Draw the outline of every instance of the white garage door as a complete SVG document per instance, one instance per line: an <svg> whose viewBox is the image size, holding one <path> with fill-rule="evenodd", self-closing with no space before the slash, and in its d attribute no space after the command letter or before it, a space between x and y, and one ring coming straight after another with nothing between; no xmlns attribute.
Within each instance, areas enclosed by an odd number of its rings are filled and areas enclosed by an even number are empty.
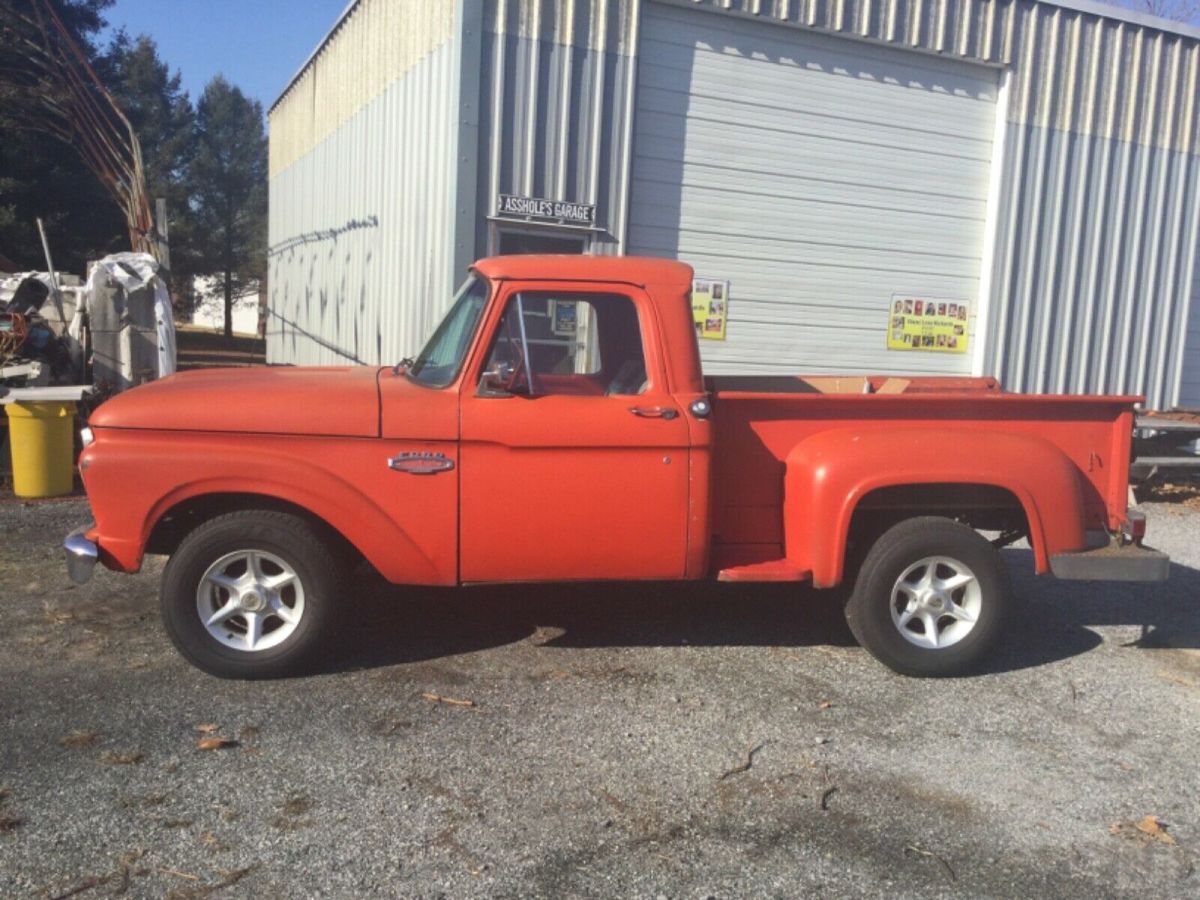
<svg viewBox="0 0 1200 900"><path fill-rule="evenodd" d="M726 15L646 4L639 60L628 253L682 258L701 276L731 282L727 341L701 341L707 372L851 372L967 373L972 354L887 351L888 305L894 294L969 302L972 338L979 284L999 77L992 70Z"/></svg>

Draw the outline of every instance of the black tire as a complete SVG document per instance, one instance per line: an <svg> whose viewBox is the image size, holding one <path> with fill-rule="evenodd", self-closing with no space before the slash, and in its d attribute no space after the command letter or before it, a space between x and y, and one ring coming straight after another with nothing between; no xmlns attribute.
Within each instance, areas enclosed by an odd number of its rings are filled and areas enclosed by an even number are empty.
<svg viewBox="0 0 1200 900"><path fill-rule="evenodd" d="M993 650L1000 636L1009 603L1007 573L997 549L970 527L942 517L921 517L905 520L886 531L869 550L859 571L845 612L848 623L858 642L882 663L899 674L920 677L951 677L974 673ZM917 565L935 556L966 567L977 584L928 596L926 607L913 589L921 586L907 579L902 590L898 581L908 573L917 581L929 569ZM927 627L932 620L937 641L946 641L945 646L918 645L929 640ZM937 577L948 580L954 567L935 565ZM973 613L974 622L955 621ZM902 625L906 613L912 617Z"/></svg>
<svg viewBox="0 0 1200 900"><path fill-rule="evenodd" d="M259 679L292 676L310 671L320 660L322 649L327 645L335 623L334 608L346 566L330 539L301 517L277 511L249 510L222 515L203 523L183 539L165 567L161 590L161 609L165 628L176 647L190 662L205 672L222 678ZM298 615L290 606L287 612L298 620L287 624L267 607L261 610L263 636L279 642L264 649L239 649L214 636L200 616L200 606L211 609L231 597L231 592L209 586L202 598L199 592L206 572L220 560L242 553L255 553L264 571L270 567L277 577L287 571L275 564L280 561L293 572L296 580L277 594L301 609ZM229 617L224 637L234 643L240 629L245 643L247 616L236 614ZM234 560L229 571L235 571L239 563ZM291 632L272 632L271 627Z"/></svg>

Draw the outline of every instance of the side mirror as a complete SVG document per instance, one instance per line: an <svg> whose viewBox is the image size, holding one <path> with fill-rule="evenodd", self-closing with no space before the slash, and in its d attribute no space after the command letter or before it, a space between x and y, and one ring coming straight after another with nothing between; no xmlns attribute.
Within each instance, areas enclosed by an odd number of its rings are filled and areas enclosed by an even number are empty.
<svg viewBox="0 0 1200 900"><path fill-rule="evenodd" d="M513 396L508 388L511 383L515 370L511 364L503 361L495 361L483 372L478 387L477 395L483 397L491 397L500 398Z"/></svg>

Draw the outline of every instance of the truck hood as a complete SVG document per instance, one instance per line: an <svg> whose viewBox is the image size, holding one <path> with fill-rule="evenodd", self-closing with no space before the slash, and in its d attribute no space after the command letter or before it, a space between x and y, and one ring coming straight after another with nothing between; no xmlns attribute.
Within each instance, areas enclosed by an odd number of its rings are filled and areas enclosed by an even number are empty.
<svg viewBox="0 0 1200 900"><path fill-rule="evenodd" d="M378 437L380 425L379 368L363 367L280 367L228 368L199 370L177 374L138 387L107 400L90 415L89 426L111 428L362 437Z"/></svg>

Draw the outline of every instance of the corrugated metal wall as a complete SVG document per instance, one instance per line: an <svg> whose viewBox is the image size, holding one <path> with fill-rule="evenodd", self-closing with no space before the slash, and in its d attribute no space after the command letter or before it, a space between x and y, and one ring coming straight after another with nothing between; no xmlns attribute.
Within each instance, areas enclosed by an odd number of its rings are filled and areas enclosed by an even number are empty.
<svg viewBox="0 0 1200 900"><path fill-rule="evenodd" d="M486 216L494 214L498 193L510 193L596 204L598 229L589 249L596 253L616 253L625 228L629 149L638 0L489 0L485 1L480 122L478 253L488 250Z"/></svg>
<svg viewBox="0 0 1200 900"><path fill-rule="evenodd" d="M628 253L677 256L692 263L699 276L732 282L727 339L700 341L705 371L713 374L871 371L929 375L969 374L988 209L1000 73L990 68L748 20L720 17L653 4L643 9ZM962 352L897 352L886 349L890 312L895 294L966 306Z"/></svg>
<svg viewBox="0 0 1200 900"><path fill-rule="evenodd" d="M1181 149L1197 149L1195 110L1183 110L1186 86L1196 87L1188 57L1200 42L1200 28L1178 25L1172 33L1144 26L1127 10L1085 0L1043 3L1032 0L649 0L654 2L800 27L917 51L1013 68L1013 89L1017 99L1008 110L1012 121L1130 137L1136 134ZM1156 125L1155 109L1158 104L1173 106L1188 118ZM1092 116L1099 110L1110 110L1114 115Z"/></svg>
<svg viewBox="0 0 1200 900"><path fill-rule="evenodd" d="M1027 11L1016 71L1026 73L1014 93L993 303L993 338L987 367L1010 388L1038 392L1144 393L1151 408L1170 408L1180 403L1189 306L1199 304L1194 284L1200 211L1200 121L1196 108L1200 79L1200 43L1174 35L1040 5Z"/></svg>
<svg viewBox="0 0 1200 900"><path fill-rule="evenodd" d="M1194 156L1147 146L1036 127L1019 126L1010 131L1008 152L1022 159L1001 209L1007 244L997 258L997 284L988 367L1011 389L1059 393L1145 393L1153 409L1178 405L1190 301L1194 303L1193 271L1196 254L1196 221L1200 203L1200 165Z"/></svg>
<svg viewBox="0 0 1200 900"><path fill-rule="evenodd" d="M1183 362L1179 406L1189 409L1200 411L1200 262L1198 262L1193 277L1192 303Z"/></svg>
<svg viewBox="0 0 1200 900"><path fill-rule="evenodd" d="M415 352L444 312L453 294L455 140L458 97L458 67L450 26L454 4L445 0L364 0L352 8L306 69L273 108L270 117L272 168L270 181L267 361L311 365L356 363L389 364Z"/></svg>
<svg viewBox="0 0 1200 900"><path fill-rule="evenodd" d="M1098 14L1106 8L1079 2L1079 9L1019 0L662 0L680 6L760 19L1009 68L1011 72L1000 216L992 264L991 310L983 369L1013 390L1145 393L1150 407L1163 408L1180 404L1184 370L1200 373L1200 337L1185 345L1190 308L1200 307L1200 280L1196 279L1200 169L1200 29L1181 34Z"/></svg>
<svg viewBox="0 0 1200 900"><path fill-rule="evenodd" d="M457 0L483 17L479 75L477 201L471 238L479 255L487 251L487 220L501 191L596 203L600 230L592 252L620 252L626 232L639 17L644 3L663 2L720 15L745 17L1005 68L1011 72L997 227L989 265L990 289L983 367L1015 390L1144 391L1156 407L1179 403L1182 383L1198 384L1200 335L1184 353L1189 321L1196 330L1200 147L1200 29L1173 33L1084 0L1063 0L1076 8L1018 0ZM361 284L362 302L393 319L367 361L415 347L434 318L426 304L433 283L403 284L416 271L453 270L451 238L440 252L434 230L410 240L385 236L396 221L354 232L370 262L351 256L284 260L278 248L305 234L335 229L389 205L398 216L419 208L426 219L455 192L455 171L437 169L431 144L414 136L413 121L436 123L431 139L452 148L459 110L457 88L468 63L435 65L413 98L360 123L354 100L336 101L337 114L309 121L280 115L287 107L322 109L322 65L332 81L377 85L375 76L355 72L386 70L388 38L410 20L379 18L377 52L335 35L272 112L272 274L289 282L287 302L356 302L344 285ZM358 7L441 10L426 16L431 32L443 27L450 0L360 0ZM399 146L408 154L427 154L413 186L424 199L394 196L411 172L366 172L378 166L399 169ZM314 335L339 347L310 357L331 360L353 329L314 318ZM290 172L350 127L318 168ZM329 182L335 183L324 201L300 195ZM337 214L316 207L340 202ZM303 271L322 272L316 284Z"/></svg>
<svg viewBox="0 0 1200 900"><path fill-rule="evenodd" d="M270 108L270 173L275 175L313 149L431 51L450 38L453 26L454 0L360 0L348 8L310 60Z"/></svg>
<svg viewBox="0 0 1200 900"><path fill-rule="evenodd" d="M452 49L447 43L419 62L316 147L271 180L268 271L268 362L316 365L353 363L388 364L416 351L443 313L453 293L451 205L446 200L452 196L454 72Z"/></svg>

